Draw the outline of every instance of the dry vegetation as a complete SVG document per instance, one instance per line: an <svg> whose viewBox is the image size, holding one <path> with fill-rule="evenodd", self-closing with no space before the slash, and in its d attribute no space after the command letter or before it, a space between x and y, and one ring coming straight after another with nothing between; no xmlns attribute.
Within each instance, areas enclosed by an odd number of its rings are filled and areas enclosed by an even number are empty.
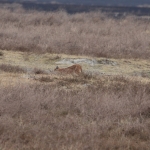
<svg viewBox="0 0 150 150"><path fill-rule="evenodd" d="M60 82L52 86L48 84L39 83L29 84L19 84L15 86L1 87L0 93L1 97L0 106L0 141L1 149L21 150L26 149L41 150L50 149L87 150L128 150L126 149L135 150L149 150L150 144L150 99L149 101L150 93L149 84L144 84L137 82L132 82L122 77L117 77L111 79L107 78L104 82L99 79L94 86L90 86L84 89L67 91L59 87L63 85ZM108 86L104 86L108 79L112 84ZM73 80L67 80L71 82Z"/></svg>
<svg viewBox="0 0 150 150"><path fill-rule="evenodd" d="M0 65L0 70L2 71L16 73L25 73L25 70L24 69L19 67L20 66L15 66L3 64Z"/></svg>
<svg viewBox="0 0 150 150"><path fill-rule="evenodd" d="M0 50L0 80L0 149L3 150L101 150L150 150L150 81L149 60L142 60L141 58L149 58L150 54L150 21L138 20L134 17L129 17L119 20L108 18L99 12L86 13L70 15L63 11L55 12L48 12L26 11L16 5L9 7L4 5L0 7ZM88 66L88 71L92 68L106 73L101 75L87 74L85 72L87 66L83 65L84 75L81 77L59 76L48 70L54 67L56 61L67 57L60 53L83 55L112 57L112 59L97 58L98 64L96 68ZM113 59L116 58L140 58L139 60L127 59ZM134 71L141 76L138 77L133 76ZM36 54L27 52L41 52L45 54ZM35 77L29 78L29 73ZM121 75L114 75L117 71ZM47 53L58 53L53 55ZM16 51L24 51L22 52L14 52ZM113 65L114 61L116 65ZM71 56L77 58L79 57Z"/></svg>
<svg viewBox="0 0 150 150"><path fill-rule="evenodd" d="M1 13L0 22L0 49L15 50L23 51L38 52L61 53L83 55L87 55L99 57L110 57L121 58L119 57L128 58L130 57L135 58L150 58L150 21L148 20L137 19L136 17L132 16L128 16L122 19L117 19L109 18L100 12L80 13L69 15L65 11L51 12L25 11L21 6L16 6L12 4L12 6L6 5L0 7L0 15Z"/></svg>

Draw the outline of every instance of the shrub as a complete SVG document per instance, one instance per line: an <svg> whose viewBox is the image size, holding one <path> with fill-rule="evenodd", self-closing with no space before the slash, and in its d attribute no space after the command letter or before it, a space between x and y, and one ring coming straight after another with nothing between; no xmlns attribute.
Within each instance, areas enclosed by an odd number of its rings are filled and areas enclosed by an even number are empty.
<svg viewBox="0 0 150 150"><path fill-rule="evenodd" d="M0 56L3 56L4 54L4 53L0 51Z"/></svg>
<svg viewBox="0 0 150 150"><path fill-rule="evenodd" d="M0 66L0 70L7 72L14 73L25 73L25 70L22 68L18 66L14 66L7 64L1 64Z"/></svg>
<svg viewBox="0 0 150 150"><path fill-rule="evenodd" d="M0 10L0 14L2 14L0 20L0 49L24 51L30 52L51 53L60 53L80 55L87 55L99 57L124 58L150 58L149 44L150 46L150 38L149 34L150 28L150 20L145 20L139 18L141 17L136 18L136 16L128 16L121 19L116 19L108 17L104 14L98 11L92 12L73 14L72 15L68 14L64 11L51 12L37 11L26 11L21 8L17 9L12 9L15 11L11 11L11 6L3 7Z"/></svg>
<svg viewBox="0 0 150 150"><path fill-rule="evenodd" d="M142 150L140 149L149 150L150 131L149 124L149 106L150 104L149 99L150 93L145 93L150 86L144 85L139 85L139 83L134 82L134 84L125 84L125 88L121 88L119 92L112 88L108 88L104 91L101 82L101 88L95 88L95 86L90 86L89 88L77 90L73 90L60 89L57 85L53 86L49 84L38 83L30 84L19 84L15 86L2 87L0 84L0 117L0 133L2 142L1 144L1 148L9 149L11 146L11 149L48 149L62 149L62 147L66 149L78 149L83 150L87 149L102 150L109 149L113 150L131 149ZM141 88L137 88L137 91L131 91L136 86ZM42 78L42 80L48 80L48 78Z"/></svg>
<svg viewBox="0 0 150 150"><path fill-rule="evenodd" d="M34 68L33 72L36 74L47 74L46 71L43 70L38 68Z"/></svg>

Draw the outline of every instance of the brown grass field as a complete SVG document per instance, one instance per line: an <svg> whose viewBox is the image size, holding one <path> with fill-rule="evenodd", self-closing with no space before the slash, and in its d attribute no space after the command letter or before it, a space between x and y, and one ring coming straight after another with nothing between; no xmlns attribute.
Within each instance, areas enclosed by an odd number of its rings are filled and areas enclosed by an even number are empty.
<svg viewBox="0 0 150 150"><path fill-rule="evenodd" d="M47 12L27 11L22 9L20 5L13 4L11 5L0 5L0 108L0 150L150 150L150 45L150 21L145 19L134 16L128 16L118 20L110 18L99 12L80 13L69 15L65 11L51 12ZM92 65L84 63L80 64L83 70L83 76L74 77L71 75L60 75L53 71L59 61L65 59L86 59L90 60L94 59L97 63ZM60 68L69 66L69 64L59 64Z"/></svg>
<svg viewBox="0 0 150 150"><path fill-rule="evenodd" d="M52 12L48 12L28 11L24 10L19 6L11 4L11 6L4 5L0 6L0 15L1 13L0 22L0 49L14 50L15 51L34 52L47 53L45 52L54 53L60 53L82 55L94 56L98 57L125 58L150 58L150 21L142 18L138 19L137 17L133 16L128 16L122 19L117 19L109 18L100 12L80 13L74 14L72 15L68 14L64 11Z"/></svg>

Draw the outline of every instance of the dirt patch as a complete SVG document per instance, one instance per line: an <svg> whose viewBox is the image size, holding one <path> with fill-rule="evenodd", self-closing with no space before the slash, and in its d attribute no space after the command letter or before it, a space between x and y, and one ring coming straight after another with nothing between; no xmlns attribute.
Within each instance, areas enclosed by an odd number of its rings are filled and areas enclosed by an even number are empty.
<svg viewBox="0 0 150 150"><path fill-rule="evenodd" d="M63 59L55 63L58 64L71 64L69 65L73 64L77 64L84 63L82 64L94 65L99 63L94 59L80 58L81 59L74 58L76 59L68 58L67 59Z"/></svg>

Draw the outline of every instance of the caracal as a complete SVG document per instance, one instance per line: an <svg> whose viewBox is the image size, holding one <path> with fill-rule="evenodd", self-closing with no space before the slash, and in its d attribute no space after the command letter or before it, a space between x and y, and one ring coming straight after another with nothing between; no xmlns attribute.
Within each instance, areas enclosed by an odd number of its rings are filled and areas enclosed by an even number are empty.
<svg viewBox="0 0 150 150"><path fill-rule="evenodd" d="M77 75L79 76L82 72L82 68L81 65L77 64L71 66L70 67L64 68L59 68L58 66L53 70L56 71L57 71L62 74L66 74Z"/></svg>

